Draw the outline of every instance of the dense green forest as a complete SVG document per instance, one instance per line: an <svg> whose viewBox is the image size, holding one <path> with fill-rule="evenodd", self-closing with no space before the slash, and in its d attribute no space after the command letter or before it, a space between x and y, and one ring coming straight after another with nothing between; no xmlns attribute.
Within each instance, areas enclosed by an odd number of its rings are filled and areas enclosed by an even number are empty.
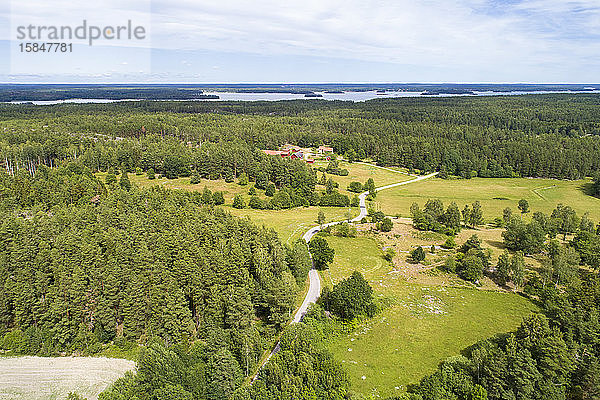
<svg viewBox="0 0 600 400"><path fill-rule="evenodd" d="M293 309L299 282L303 283L310 265L307 246L303 243L287 246L282 245L274 231L256 227L250 221L234 217L220 209L202 204L202 195L155 188L145 190L116 188L109 192L84 165L71 163L55 169L40 167L33 178L19 173L13 176L0 172L0 202L2 211L0 222L0 330L4 336L2 346L26 354L52 355L64 351L80 351L91 354L102 350L103 345L117 338L140 342L160 338L166 344L189 343L198 339L221 350L238 366L240 375L247 375L276 333L288 320Z"/></svg>
<svg viewBox="0 0 600 400"><path fill-rule="evenodd" d="M372 158L382 165L397 165L421 171L439 170L444 175L495 177L529 176L573 179L591 175L600 169L600 96L593 94L556 94L523 96L420 99L407 98L374 100L360 103L333 101L230 102L129 102L108 104L60 105L42 107L30 105L0 105L0 123L3 133L0 143L0 155L3 163L26 168L42 163L51 164L61 159L85 156L87 165L94 169L125 164L128 168L153 166L158 172L164 164L192 165L192 149L203 149L207 143L235 142L250 149L275 149L287 141L303 146L332 145L338 154L346 155L349 159ZM225 176L237 173L236 163L242 163L248 158L247 153L237 154L237 149L233 160L229 160L218 173Z"/></svg>

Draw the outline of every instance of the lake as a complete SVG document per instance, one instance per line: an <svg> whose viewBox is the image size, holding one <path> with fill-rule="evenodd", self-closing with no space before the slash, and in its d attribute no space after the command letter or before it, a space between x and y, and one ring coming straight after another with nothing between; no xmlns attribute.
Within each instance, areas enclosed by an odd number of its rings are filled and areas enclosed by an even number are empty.
<svg viewBox="0 0 600 400"><path fill-rule="evenodd" d="M177 101L271 101L309 99L337 100L359 102L375 99L384 98L395 98L414 97L424 98L470 96L509 96L533 94L572 93L600 93L600 90L591 90L587 91L517 91L505 92L483 91L474 91L473 94L453 94L423 95L419 92L397 91L389 91L382 93L375 91L347 91L340 93L314 92L323 96L321 97L306 97L302 94L284 93L247 93L207 91L203 94L212 95L219 95L219 100L174 100ZM25 101L9 102L15 104L31 103L37 105L50 105L68 103L107 103L127 101L140 101L135 99L122 99L118 100L104 99L70 99L66 100L44 101Z"/></svg>

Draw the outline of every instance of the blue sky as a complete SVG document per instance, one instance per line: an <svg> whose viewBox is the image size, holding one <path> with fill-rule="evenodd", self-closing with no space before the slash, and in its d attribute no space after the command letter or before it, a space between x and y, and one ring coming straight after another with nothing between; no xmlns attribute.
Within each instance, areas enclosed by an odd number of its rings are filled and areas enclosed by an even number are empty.
<svg viewBox="0 0 600 400"><path fill-rule="evenodd" d="M557 0L384 0L306 0L300 1L244 0L100 0L83 6L66 0L14 0L0 6L0 82L177 82L200 83L245 82L485 82L598 83L600 75L600 0L561 1ZM75 43L74 53L66 55L21 54L17 51L16 26L27 23L48 24L75 24L85 19L99 25L118 24L129 19L147 27L148 39L142 42L99 42L91 47Z"/></svg>

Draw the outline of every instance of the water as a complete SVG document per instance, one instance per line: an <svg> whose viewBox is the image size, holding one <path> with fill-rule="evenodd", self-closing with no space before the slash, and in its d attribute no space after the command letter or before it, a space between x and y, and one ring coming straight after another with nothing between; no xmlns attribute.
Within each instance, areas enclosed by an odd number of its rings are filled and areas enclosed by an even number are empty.
<svg viewBox="0 0 600 400"><path fill-rule="evenodd" d="M211 95L219 95L219 100L191 100L194 101L271 101L307 99L342 100L347 101L360 102L374 99L385 98L395 98L414 97L424 98L447 97L470 96L509 96L533 94L572 93L600 93L600 90L576 91L568 91L517 91L505 92L483 91L474 91L473 94L457 94L423 95L419 92L395 91L390 91L383 93L379 93L375 91L349 91L342 93L337 93L315 92L323 96L321 97L306 97L302 94L282 93L247 93L225 92L204 92L204 94ZM83 104L84 103L107 103L127 101L140 101L136 99L122 99L118 100L106 99L70 99L66 100L44 101L25 101L9 102L13 104L31 103L37 105L49 105L69 103ZM191 101L189 100L177 100L180 101Z"/></svg>

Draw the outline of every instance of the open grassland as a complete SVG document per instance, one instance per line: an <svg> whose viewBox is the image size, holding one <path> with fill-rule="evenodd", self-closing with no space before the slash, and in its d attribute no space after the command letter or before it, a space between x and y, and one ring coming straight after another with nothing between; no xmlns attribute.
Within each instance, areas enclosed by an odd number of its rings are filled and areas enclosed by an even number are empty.
<svg viewBox="0 0 600 400"><path fill-rule="evenodd" d="M356 331L332 339L329 346L336 358L342 362L350 374L353 389L364 394L377 394L384 397L404 391L407 384L414 383L424 376L434 371L439 362L450 356L459 354L462 350L478 341L516 328L524 317L537 308L524 298L512 293L475 289L468 286L459 287L456 279L437 270L423 271L423 275L431 275L426 284L406 279L400 270L402 266L395 266L382 259L382 251L378 242L370 237L360 236L356 238L327 237L328 242L336 249L335 259L329 270L321 274L325 283L337 282L356 270L362 272L372 285L376 296L391 304L373 318L363 323Z"/></svg>
<svg viewBox="0 0 600 400"><path fill-rule="evenodd" d="M378 167L374 165L359 163L340 162L340 168L349 170L349 176L341 176L326 174L328 178L330 177L339 184L339 191L345 194L352 195L355 194L346 190L349 184L355 180L363 184L371 177L374 181L376 186L383 186L394 183L405 181L413 178L406 173L406 169L392 168L387 169ZM328 162L321 161L315 163L315 167L327 167ZM322 173L318 171L318 179L321 178Z"/></svg>
<svg viewBox="0 0 600 400"><path fill-rule="evenodd" d="M202 179L199 184L190 184L190 177L184 177L173 179L168 179L164 177L158 178L152 180L148 179L146 175L136 175L129 172L128 177L130 181L140 187L145 188L159 185L169 189L193 191L202 191L206 186L212 191L223 191L226 204L231 204L235 195L240 194L246 195L246 200L250 197L247 194L251 184L242 186L235 182L228 183L223 180L212 180ZM103 182L105 181L106 173L100 172L96 174ZM262 198L265 198L263 190L257 190L257 195ZM120 175L116 177L119 179Z"/></svg>
<svg viewBox="0 0 600 400"><path fill-rule="evenodd" d="M65 399L70 392L75 392L89 400L97 399L98 395L111 384L126 372L135 368L135 362L122 359L82 357L38 357L26 356L24 357L0 357L0 399L46 400Z"/></svg>
<svg viewBox="0 0 600 400"><path fill-rule="evenodd" d="M346 214L350 212L352 217L358 215L358 208L322 207L301 207L285 210L265 210L243 209L236 209L226 205L224 208L236 216L247 217L257 225L263 225L268 228L273 228L279 235L282 242L287 243L291 243L302 236L310 227L317 225L317 218L319 210L322 210L326 218L326 222L342 220L346 218Z"/></svg>
<svg viewBox="0 0 600 400"><path fill-rule="evenodd" d="M460 208L477 200L481 202L484 213L484 217L488 222L502 215L502 210L507 207L512 208L514 213L518 213L517 204L520 199L528 200L532 212L539 211L550 213L560 203L571 206L581 215L585 212L589 212L592 219L600 222L600 199L586 194L592 181L588 180L568 181L544 179L510 178L476 178L468 180L446 180L435 178L404 186L389 189L378 193L376 201L381 209L387 214L394 215L409 216L409 209L412 203L417 202L421 207L429 199L440 198L446 206L452 201L456 202Z"/></svg>

